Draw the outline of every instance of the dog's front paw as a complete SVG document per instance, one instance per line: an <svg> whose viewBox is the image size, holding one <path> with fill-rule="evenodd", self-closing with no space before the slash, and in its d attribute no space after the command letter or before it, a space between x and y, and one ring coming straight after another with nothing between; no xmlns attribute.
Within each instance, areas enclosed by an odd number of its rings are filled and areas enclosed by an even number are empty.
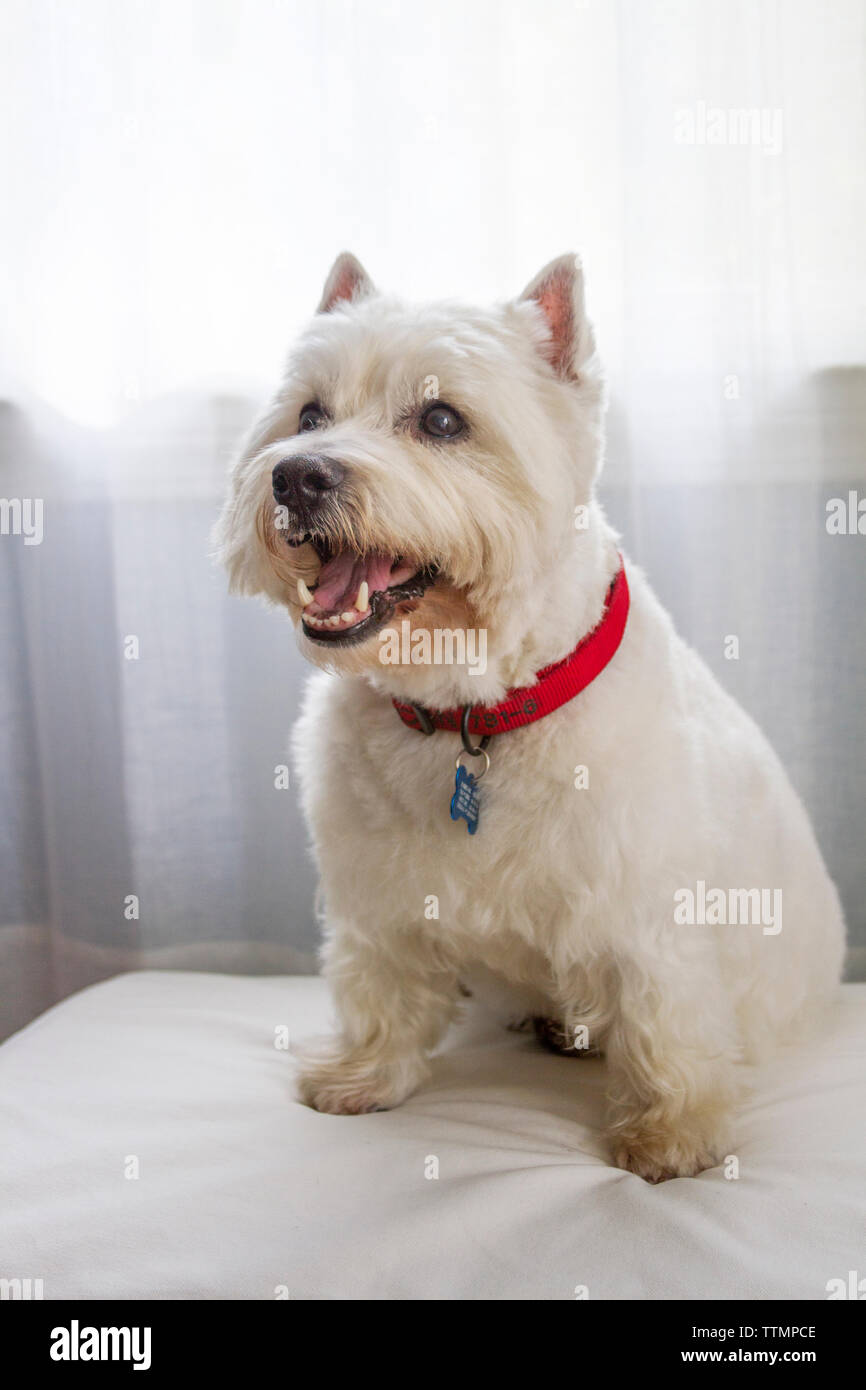
<svg viewBox="0 0 866 1390"><path fill-rule="evenodd" d="M297 1079L298 1098L305 1104L322 1113L348 1115L362 1114L391 1109L401 1103L414 1089L420 1079L419 1071L409 1069L405 1063L393 1064L347 1053L322 1059L307 1059L302 1063Z"/></svg>
<svg viewBox="0 0 866 1390"><path fill-rule="evenodd" d="M666 1134L657 1130L645 1131L636 1130L626 1133L619 1132L614 1138L613 1153L615 1165L642 1178L647 1182L655 1184L677 1177L692 1177L714 1166L718 1162L712 1147L703 1137L675 1131Z"/></svg>

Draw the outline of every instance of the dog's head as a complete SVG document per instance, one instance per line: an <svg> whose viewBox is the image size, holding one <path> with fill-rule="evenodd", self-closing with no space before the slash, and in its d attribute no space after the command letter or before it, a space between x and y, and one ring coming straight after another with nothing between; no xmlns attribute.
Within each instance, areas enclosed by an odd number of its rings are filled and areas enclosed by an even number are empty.
<svg viewBox="0 0 866 1390"><path fill-rule="evenodd" d="M582 575L597 569L600 540L593 524L593 483L600 461L603 394L592 331L585 315L581 267L571 255L549 264L516 300L486 311L448 303L415 309L378 293L357 260L344 253L330 272L317 314L292 351L282 386L241 453L215 537L235 591L263 594L289 609L304 655L317 665L368 675L393 693L431 705L491 699L570 647ZM384 640L408 629L409 633L482 629L486 636L487 672L471 681L465 668L437 668L428 663L383 664Z"/></svg>

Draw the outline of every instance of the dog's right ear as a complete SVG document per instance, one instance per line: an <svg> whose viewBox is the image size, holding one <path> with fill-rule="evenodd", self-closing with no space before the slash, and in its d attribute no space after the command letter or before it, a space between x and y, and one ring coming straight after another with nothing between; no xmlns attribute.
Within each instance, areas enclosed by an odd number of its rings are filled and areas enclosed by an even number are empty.
<svg viewBox="0 0 866 1390"><path fill-rule="evenodd" d="M350 252L342 252L336 259L326 280L321 300L317 309L318 314L332 311L340 302L351 302L365 297L374 291L374 284L358 260Z"/></svg>
<svg viewBox="0 0 866 1390"><path fill-rule="evenodd" d="M576 254L566 254L549 263L529 284L520 297L520 301L533 301L541 310L549 333L541 348L543 355L558 375L566 379L579 380L581 370L593 356L595 351L594 335L585 310L582 266Z"/></svg>

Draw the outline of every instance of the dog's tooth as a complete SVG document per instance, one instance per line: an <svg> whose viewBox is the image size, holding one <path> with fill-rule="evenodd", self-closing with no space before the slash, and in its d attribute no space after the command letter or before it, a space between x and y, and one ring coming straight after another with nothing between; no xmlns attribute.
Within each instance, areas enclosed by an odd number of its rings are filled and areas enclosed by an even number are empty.
<svg viewBox="0 0 866 1390"><path fill-rule="evenodd" d="M297 583L297 588L298 594L301 604L305 607L313 600L313 596L306 584L302 578L298 578Z"/></svg>
<svg viewBox="0 0 866 1390"><path fill-rule="evenodd" d="M334 627L339 625L341 620L339 615L334 614L325 620L326 626Z"/></svg>
<svg viewBox="0 0 866 1390"><path fill-rule="evenodd" d="M345 611L341 615L341 620L345 623L349 623L353 622L356 616L356 612Z"/></svg>
<svg viewBox="0 0 866 1390"><path fill-rule="evenodd" d="M369 597L369 588L368 583L365 579L360 585L355 602L355 607L358 612L364 613L368 607Z"/></svg>

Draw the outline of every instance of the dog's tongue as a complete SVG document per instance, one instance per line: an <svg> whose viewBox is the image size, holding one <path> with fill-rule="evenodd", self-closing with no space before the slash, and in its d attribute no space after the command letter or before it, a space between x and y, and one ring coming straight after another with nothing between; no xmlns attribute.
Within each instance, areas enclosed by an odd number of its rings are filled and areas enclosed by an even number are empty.
<svg viewBox="0 0 866 1390"><path fill-rule="evenodd" d="M377 554L360 557L349 551L343 551L327 561L321 568L314 596L316 605L322 610L333 611L351 610L354 606L360 585L366 580L370 597L375 591L384 590L399 580L391 577L395 562L393 557Z"/></svg>

